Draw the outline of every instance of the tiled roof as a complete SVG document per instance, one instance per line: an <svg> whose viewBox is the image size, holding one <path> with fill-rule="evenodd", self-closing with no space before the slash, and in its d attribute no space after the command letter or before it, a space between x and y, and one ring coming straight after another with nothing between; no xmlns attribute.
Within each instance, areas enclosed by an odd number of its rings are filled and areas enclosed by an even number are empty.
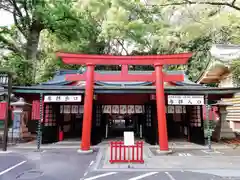
<svg viewBox="0 0 240 180"><path fill-rule="evenodd" d="M61 86L70 84L73 83L65 80L65 75L68 74L76 74L80 72L77 70L60 70L58 71L57 71L52 79L46 82L40 84L40 86L50 86L48 85L55 86L53 85ZM150 85L153 83L149 82L102 82L102 81L95 82L96 85L105 86L143 86ZM184 74L184 80L183 82L173 82L178 86L202 86L189 80L188 76L183 73L185 72L183 71L169 71L166 73L171 74ZM129 71L129 74L150 74L154 71ZM102 74L116 74L120 73L120 71L96 71Z"/></svg>

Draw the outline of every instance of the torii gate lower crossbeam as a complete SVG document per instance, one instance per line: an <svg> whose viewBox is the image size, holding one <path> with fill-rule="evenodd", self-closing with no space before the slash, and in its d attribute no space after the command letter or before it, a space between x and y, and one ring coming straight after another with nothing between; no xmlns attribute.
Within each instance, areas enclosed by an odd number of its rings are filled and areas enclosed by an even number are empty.
<svg viewBox="0 0 240 180"><path fill-rule="evenodd" d="M141 81L145 81L146 77L142 75L136 75L132 76L128 74L127 65L133 64L140 65L153 64L155 68L155 73L151 75L150 81L155 81L156 85L156 95L157 111L158 131L159 139L160 151L169 151L168 143L167 128L165 106L164 83L165 80L178 81L183 81L183 75L176 75L171 77L163 73L163 65L171 63L172 64L186 64L188 60L192 54L188 53L171 55L139 56L139 60L137 60L136 56L131 57L129 56L115 56L87 55L75 54L59 53L58 56L62 57L63 61L67 64L84 64L88 67L85 75L67 75L67 80L72 80L70 81L86 79L85 95L84 104L84 115L83 124L82 139L81 150L86 151L90 150L91 127L92 121L93 92L94 90L94 81L114 80L118 81L129 81L125 78L129 78L132 80ZM94 66L98 64L123 64L122 70L121 74L110 78L111 75L106 75L104 76L98 75L94 78ZM112 60L115 59L115 61ZM166 59L166 61L163 60Z"/></svg>

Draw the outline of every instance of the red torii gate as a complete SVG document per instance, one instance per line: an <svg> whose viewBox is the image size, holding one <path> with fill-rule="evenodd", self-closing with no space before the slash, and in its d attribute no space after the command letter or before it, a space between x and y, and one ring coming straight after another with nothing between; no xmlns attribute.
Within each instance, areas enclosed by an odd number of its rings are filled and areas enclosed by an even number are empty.
<svg viewBox="0 0 240 180"><path fill-rule="evenodd" d="M123 56L101 55L72 54L70 53L57 53L57 56L62 58L62 61L67 64L73 64L86 65L87 69L86 73L82 74L66 75L66 80L71 81L86 80L84 107L82 138L81 151L90 151L90 139L91 133L92 115L93 97L94 85L94 81L148 81L155 82L156 86L157 120L158 118L158 133L159 139L160 151L169 151L168 142L167 129L166 120L164 86L164 82L171 81L183 81L185 77L181 74L177 75L173 75L167 74L163 72L163 65L175 65L186 64L188 60L192 55L191 53L187 53L168 55L160 55L138 56ZM94 72L95 65L122 65L122 69L120 74L116 75L105 75ZM128 73L128 65L154 65L155 69L154 73L147 75L137 75Z"/></svg>

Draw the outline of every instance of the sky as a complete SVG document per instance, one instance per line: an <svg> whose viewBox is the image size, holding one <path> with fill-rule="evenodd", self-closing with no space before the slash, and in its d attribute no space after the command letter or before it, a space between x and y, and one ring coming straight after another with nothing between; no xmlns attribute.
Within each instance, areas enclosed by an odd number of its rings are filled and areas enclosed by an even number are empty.
<svg viewBox="0 0 240 180"><path fill-rule="evenodd" d="M14 22L13 18L12 17L11 13L8 12L3 10L0 10L0 27L11 26ZM0 53L4 53L7 52L7 51L0 49Z"/></svg>
<svg viewBox="0 0 240 180"><path fill-rule="evenodd" d="M0 27L5 26L11 26L13 24L13 20L12 16L9 12L2 10L0 10Z"/></svg>

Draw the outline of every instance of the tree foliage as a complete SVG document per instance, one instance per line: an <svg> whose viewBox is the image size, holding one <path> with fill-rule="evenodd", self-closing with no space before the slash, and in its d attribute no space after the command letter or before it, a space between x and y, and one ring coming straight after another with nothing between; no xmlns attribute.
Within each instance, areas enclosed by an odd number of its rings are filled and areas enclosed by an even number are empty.
<svg viewBox="0 0 240 180"><path fill-rule="evenodd" d="M14 26L10 29L6 27L0 29L0 47L9 53L8 54L11 58L5 56L1 56L6 60L10 61L15 55L17 60L21 57L21 63L24 64L24 69L19 68L15 72L18 76L22 76L22 78L27 80L18 82L17 84L26 84L25 81L29 84L36 83L42 80L37 77L39 69L45 69L46 74L44 76L52 74L53 69L49 69L49 63L52 64L51 58L56 59L51 53L57 50L83 52L88 53L98 53L102 51L104 44L103 42L97 41L98 30L95 22L90 20L86 14L78 12L73 8L75 1L68 0L62 1L51 1L43 0L39 1L31 0L8 0L4 1L1 1L0 8L8 11L12 13L14 20ZM48 32L57 37L55 44L58 48L52 46L50 40L49 42L43 34ZM15 34L18 34L18 39L22 40L19 44L15 41L16 39ZM11 64L9 61L8 63L2 63L7 66ZM44 63L48 67L43 67ZM45 60L49 60L51 62L46 62ZM43 38L40 40L41 34ZM33 77L30 79L26 77ZM42 47L47 46L49 47Z"/></svg>
<svg viewBox="0 0 240 180"><path fill-rule="evenodd" d="M156 5L167 6L174 6L191 5L207 5L220 7L221 6L225 8L226 7L230 8L234 10L240 11L240 2L236 0L229 0L231 1L225 0L173 0L169 1L168 0L164 0L160 1L160 4L156 4Z"/></svg>
<svg viewBox="0 0 240 180"><path fill-rule="evenodd" d="M238 60L236 60L232 62L231 69L233 79L233 83L237 86L239 87L240 83L240 61Z"/></svg>
<svg viewBox="0 0 240 180"><path fill-rule="evenodd" d="M11 12L14 18L14 25L11 29L6 28L2 28L0 32L0 48L8 51L1 56L5 59L1 62L1 66L15 67L15 71L18 76L15 81L16 84L30 84L45 81L51 77L58 68L71 68L78 69L80 66L67 66L56 62L55 51L67 51L91 54L137 55L148 54L165 54L185 52L193 52L194 54L187 66L169 66L165 68L173 70L176 69L186 70L191 79L196 79L204 70L211 58L208 51L213 43L240 43L239 20L240 12L236 1L229 2L212 0L194 1L177 0L171 1L157 1L152 4L137 0L77 0L53 1L43 0L39 1L33 0L6 0L0 4L0 8L4 9ZM131 66L130 68L136 70L141 70L152 69L152 66ZM119 69L120 66L110 66L108 67L98 66L97 69ZM29 76L30 71L33 75Z"/></svg>

